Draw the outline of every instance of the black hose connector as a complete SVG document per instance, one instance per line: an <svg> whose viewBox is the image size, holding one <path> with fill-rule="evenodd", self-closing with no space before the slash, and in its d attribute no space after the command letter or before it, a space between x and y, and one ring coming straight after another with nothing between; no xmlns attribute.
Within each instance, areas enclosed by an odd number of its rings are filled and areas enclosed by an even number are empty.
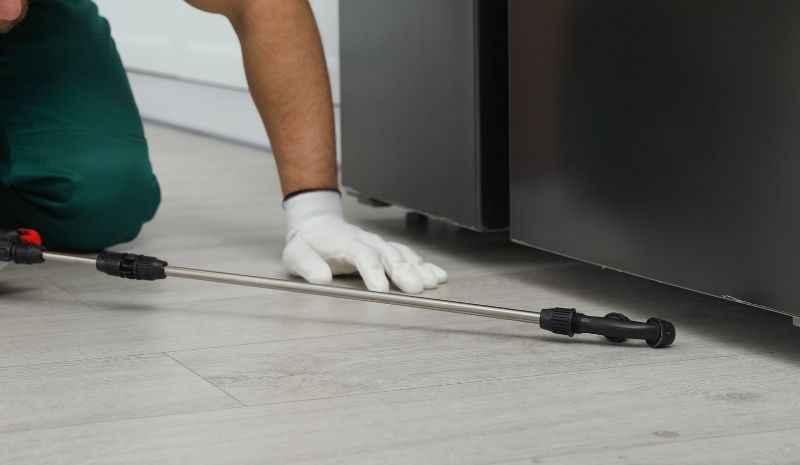
<svg viewBox="0 0 800 465"><path fill-rule="evenodd" d="M0 232L0 262L12 262L18 264L39 264L44 262L43 253L43 247L39 245L21 240L18 231L5 230Z"/></svg>
<svg viewBox="0 0 800 465"><path fill-rule="evenodd" d="M166 279L165 268L168 264L167 262L153 257L126 253L102 252L97 256L96 263L97 270L109 275L128 279L152 281Z"/></svg>
<svg viewBox="0 0 800 465"><path fill-rule="evenodd" d="M636 339L645 340L650 347L656 348L667 347L674 342L676 334L674 325L667 321L651 317L646 323L631 321L623 315L618 313L609 314L604 317L593 317L578 313L575 309L561 308L542 309L539 323L541 328L558 334L570 336L583 333L603 335L613 342L622 342L628 339Z"/></svg>
<svg viewBox="0 0 800 465"><path fill-rule="evenodd" d="M613 312L606 315L605 314L605 318L609 318L624 321L630 321L630 319L622 313ZM608 341L618 343L625 342L627 339L623 337L619 337L605 336Z"/></svg>

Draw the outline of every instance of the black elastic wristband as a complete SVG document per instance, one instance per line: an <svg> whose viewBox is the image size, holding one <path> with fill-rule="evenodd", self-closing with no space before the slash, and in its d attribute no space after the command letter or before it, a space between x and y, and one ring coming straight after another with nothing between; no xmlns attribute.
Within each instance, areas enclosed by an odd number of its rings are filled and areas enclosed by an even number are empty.
<svg viewBox="0 0 800 465"><path fill-rule="evenodd" d="M335 188L313 188L309 189L304 189L292 192L288 194L284 197L283 202L285 202L290 199L301 194L313 192L335 192L341 196L341 192Z"/></svg>

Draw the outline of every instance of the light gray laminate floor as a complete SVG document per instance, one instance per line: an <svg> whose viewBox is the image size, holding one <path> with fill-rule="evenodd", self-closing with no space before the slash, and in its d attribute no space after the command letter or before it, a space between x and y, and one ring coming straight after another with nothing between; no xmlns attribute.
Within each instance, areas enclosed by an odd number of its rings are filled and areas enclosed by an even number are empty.
<svg viewBox="0 0 800 465"><path fill-rule="evenodd" d="M481 235L434 222L425 227L407 227L401 210L368 208L346 199L347 214L357 224L414 247L450 272L450 282L428 296L529 309L570 305L596 315L618 310L638 319L659 316L676 322L679 338L672 348L653 351L638 343L612 345L597 337L561 338L526 324L174 279L156 283L128 282L58 263L33 267L11 266L0 273L0 464L226 464L407 463L501 464L638 463L709 464L800 463L800 332L787 317L687 292L510 244L504 234ZM271 157L256 150L156 126L148 126L153 162L162 183L164 201L158 216L135 242L116 248L161 256L176 265L285 277L280 261L284 230L279 188ZM359 286L358 279L341 279L340 285Z"/></svg>

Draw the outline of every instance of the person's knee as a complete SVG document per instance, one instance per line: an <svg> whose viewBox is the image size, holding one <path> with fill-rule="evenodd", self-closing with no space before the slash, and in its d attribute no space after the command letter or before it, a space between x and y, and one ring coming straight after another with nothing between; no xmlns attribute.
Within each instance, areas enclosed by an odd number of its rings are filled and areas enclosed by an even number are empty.
<svg viewBox="0 0 800 465"><path fill-rule="evenodd" d="M118 243L135 239L143 224L153 218L160 201L160 190L147 156L147 145L144 139L130 138L88 136L73 137L71 147L64 141L61 149L57 149L54 140L44 146L40 143L27 153L28 157L16 164L13 171L18 174L6 179L10 211L24 227L33 227L41 232L46 246L52 249L80 251L96 251Z"/></svg>
<svg viewBox="0 0 800 465"><path fill-rule="evenodd" d="M0 160L0 200L2 204L0 221L19 223L10 226L35 228L41 232L46 246L56 250L93 251L131 240L137 236L143 224L153 217L160 201L160 191L149 161L146 139L137 135L133 127L126 133L59 126L45 130L10 133L6 157Z"/></svg>
<svg viewBox="0 0 800 465"><path fill-rule="evenodd" d="M147 169L122 165L110 165L100 169L94 168L72 180L70 199L64 205L61 218L45 238L46 244L52 247L80 251L96 251L123 242L133 240L139 233L143 225L153 217L160 202L160 193L158 184L148 165Z"/></svg>

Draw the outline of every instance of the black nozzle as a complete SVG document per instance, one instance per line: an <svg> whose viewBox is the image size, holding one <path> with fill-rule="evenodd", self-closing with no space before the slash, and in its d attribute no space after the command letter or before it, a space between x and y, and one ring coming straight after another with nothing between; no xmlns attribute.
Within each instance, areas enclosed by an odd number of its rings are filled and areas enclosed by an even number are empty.
<svg viewBox="0 0 800 465"><path fill-rule="evenodd" d="M676 331L674 325L668 321L656 318L651 318L647 320L647 324L657 327L657 337L645 340L650 347L657 348L666 347L670 345L674 342L676 335Z"/></svg>
<svg viewBox="0 0 800 465"><path fill-rule="evenodd" d="M168 264L167 262L156 258L142 255L108 252L102 252L97 256L96 265L97 270L113 276L136 280L143 280L152 281L166 278L165 268Z"/></svg>
<svg viewBox="0 0 800 465"><path fill-rule="evenodd" d="M668 346L674 342L676 334L674 325L667 321L655 318L651 318L645 323L631 321L623 315L618 313L612 313L602 317L592 317L578 313L575 309L559 308L551 308L540 311L540 327L546 330L571 337L575 334L587 333L605 336L612 342L622 342L628 339L636 339L645 340L650 347L659 348Z"/></svg>

